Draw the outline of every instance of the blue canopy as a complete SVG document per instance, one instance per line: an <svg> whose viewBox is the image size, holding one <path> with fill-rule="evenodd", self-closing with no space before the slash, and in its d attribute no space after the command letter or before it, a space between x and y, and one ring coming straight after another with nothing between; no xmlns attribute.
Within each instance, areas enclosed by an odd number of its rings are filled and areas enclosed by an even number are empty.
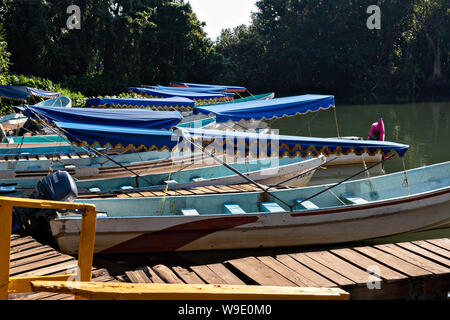
<svg viewBox="0 0 450 320"><path fill-rule="evenodd" d="M338 155L347 154L353 152L358 155L360 155L366 152L370 155L374 155L379 151L385 156L393 153L402 157L410 146L386 141L362 140L355 140L331 138L321 138L280 135L262 134L251 132L244 132L228 131L207 129L179 128L185 138L193 141L212 152L214 151L219 153L223 151L243 154L247 155L251 153L258 156L266 155L284 157L282 156L296 157L294 156L306 157L310 155L317 157L321 154L328 156L333 154Z"/></svg>
<svg viewBox="0 0 450 320"><path fill-rule="evenodd" d="M198 88L205 87L225 87L228 92L245 92L246 88L241 86L218 85L204 84L192 83L180 82L171 82L170 84L171 86L184 87Z"/></svg>
<svg viewBox="0 0 450 320"><path fill-rule="evenodd" d="M208 106L196 106L193 113L215 114L217 122L221 122L247 120L254 120L278 118L322 110L327 109L331 107L335 107L334 97L331 95L320 95L309 94L305 95L287 97L264 100L259 100L237 103L224 104Z"/></svg>
<svg viewBox="0 0 450 320"><path fill-rule="evenodd" d="M30 96L36 96L46 98L56 98L60 96L60 93L51 92L43 90L28 87L24 86L20 86L0 85L0 98L6 98L14 100L18 100L22 101L25 100Z"/></svg>
<svg viewBox="0 0 450 320"><path fill-rule="evenodd" d="M54 124L64 130L67 138L74 144L80 147L84 146L108 148L122 148L127 150L132 149L137 151L144 150L155 150L160 151L167 150L171 151L177 144L177 137L173 135L173 131L165 130L134 128L117 126L110 126L91 124L60 122L58 121Z"/></svg>
<svg viewBox="0 0 450 320"><path fill-rule="evenodd" d="M144 109L106 109L84 108L68 108L50 107L26 106L24 107L17 107L25 116L34 118L39 121L43 118L50 123L57 121L64 122L72 122L88 124L97 124L113 126L121 126L131 128L162 129L169 129L174 126L182 120L181 114L176 111L156 111Z"/></svg>
<svg viewBox="0 0 450 320"><path fill-rule="evenodd" d="M179 97L183 97L187 98L192 99L197 102L205 102L220 101L229 100L232 98L225 93L214 93L192 92L182 92L179 90L163 90L144 88L131 87L127 90L152 98L160 98Z"/></svg>
<svg viewBox="0 0 450 320"><path fill-rule="evenodd" d="M127 99L105 98L95 98L87 99L85 106L87 107L110 108L144 108L156 110L162 110L166 111L170 110L185 111L191 111L195 105L194 101L190 99L182 97L170 97L172 98L158 99Z"/></svg>
<svg viewBox="0 0 450 320"><path fill-rule="evenodd" d="M199 150L184 139L195 141L197 145L220 154L222 152L245 155L252 154L260 157L271 156L283 157L288 156L292 158L298 156L305 158L311 155L316 157L321 154L328 155L334 154L338 155L347 154L353 152L359 156L365 152L371 155L380 152L384 155L396 154L402 156L408 150L409 146L391 142L368 140L370 141L341 139L302 137L281 135L261 134L249 132L241 132L205 129L177 128L176 132L159 130L90 124L56 122L56 125L64 129L69 140L73 141L78 145L82 144L92 146L109 147L114 148L119 146L128 149L132 148L136 150L172 150L176 145L178 150L191 151Z"/></svg>
<svg viewBox="0 0 450 320"><path fill-rule="evenodd" d="M159 86L161 85L154 86L144 85L141 87L152 89L162 90L166 90L186 92L201 92L206 93L210 92L212 93L219 92L224 93L228 89L225 87L214 86L202 87L189 87Z"/></svg>

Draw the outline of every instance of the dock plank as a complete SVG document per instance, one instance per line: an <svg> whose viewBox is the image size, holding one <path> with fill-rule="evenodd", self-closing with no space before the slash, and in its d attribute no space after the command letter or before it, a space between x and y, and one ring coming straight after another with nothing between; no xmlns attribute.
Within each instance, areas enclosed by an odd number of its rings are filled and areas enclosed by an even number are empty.
<svg viewBox="0 0 450 320"><path fill-rule="evenodd" d="M178 278L176 274L166 266L164 265L159 264L152 267L153 270L158 276L160 278L165 282L170 283L174 283L183 284L184 282L179 278Z"/></svg>
<svg viewBox="0 0 450 320"><path fill-rule="evenodd" d="M327 251L321 251L319 252L310 252L306 253L306 255L320 263L330 268L356 283L363 283L365 284L370 276L370 274L363 270L343 260L338 257Z"/></svg>
<svg viewBox="0 0 450 320"><path fill-rule="evenodd" d="M286 254L276 255L276 259L288 267L296 272L301 276L302 276L307 286L332 287L338 286L333 282L324 277L303 265L298 261Z"/></svg>
<svg viewBox="0 0 450 320"><path fill-rule="evenodd" d="M418 277L425 276L433 274L432 273L409 262L399 258L395 256L373 247L365 246L367 247L359 247L353 248L363 254L368 256L373 259L391 267L392 268L411 277Z"/></svg>
<svg viewBox="0 0 450 320"><path fill-rule="evenodd" d="M340 286L351 285L355 284L355 282L345 277L324 265L311 258L304 253L293 253L288 255L293 258L309 268L320 274L324 277L335 283Z"/></svg>
<svg viewBox="0 0 450 320"><path fill-rule="evenodd" d="M191 266L190 268L202 279L207 283L212 284L226 284L228 283L206 265L201 265L199 266Z"/></svg>
<svg viewBox="0 0 450 320"><path fill-rule="evenodd" d="M46 268L47 267L69 261L74 261L75 259L73 257L69 256L62 255L58 252L57 255L53 257L46 259L23 265L15 267L10 268L10 276L15 276L20 274L24 275L23 274L27 272L32 272L32 270L42 270Z"/></svg>
<svg viewBox="0 0 450 320"><path fill-rule="evenodd" d="M275 271L291 281L297 285L303 287L308 286L309 281L299 274L271 256L261 256L256 258L259 260Z"/></svg>
<svg viewBox="0 0 450 320"><path fill-rule="evenodd" d="M212 264L208 264L207 266L216 274L226 282L224 283L235 285L245 285L245 282L244 282L238 277L233 273L225 266L221 263L216 263Z"/></svg>
<svg viewBox="0 0 450 320"><path fill-rule="evenodd" d="M348 248L339 249L331 250L331 252L341 257L362 268L362 269L369 270L369 269L373 271L373 267L377 267L380 272L379 276L384 280L391 281L403 279L407 279L407 276L404 275L384 265L361 254L354 250Z"/></svg>
<svg viewBox="0 0 450 320"><path fill-rule="evenodd" d="M194 272L187 270L187 269L180 266L175 266L171 268L175 271L175 272L185 283L192 284L204 284L205 282Z"/></svg>
<svg viewBox="0 0 450 320"><path fill-rule="evenodd" d="M421 241L413 241L412 243L430 251L435 252L433 253L438 254L446 258L450 258L450 251L438 246L423 240L419 240Z"/></svg>
<svg viewBox="0 0 450 320"><path fill-rule="evenodd" d="M260 261L256 258L251 256L251 257L229 260L227 262L251 279L260 285L271 286L296 286L295 283L287 279Z"/></svg>
<svg viewBox="0 0 450 320"><path fill-rule="evenodd" d="M436 239L426 240L428 242L441 247L447 250L450 250L450 238L444 238L440 239Z"/></svg>
<svg viewBox="0 0 450 320"><path fill-rule="evenodd" d="M404 249L400 247L395 244L384 244L382 245L376 245L375 247L398 257L404 260L409 261L414 264L424 269L436 274L441 274L450 273L450 269L443 266L434 262L424 258L416 254Z"/></svg>
<svg viewBox="0 0 450 320"><path fill-rule="evenodd" d="M450 267L450 259L443 257L440 255L436 254L433 252L413 243L408 242L405 242L401 243L396 243L396 245L420 255L428 259L430 259L445 265L445 266ZM449 258L450 256L450 251L449 253Z"/></svg>
<svg viewBox="0 0 450 320"><path fill-rule="evenodd" d="M144 272L143 270L135 270L133 271L129 271L125 272L126 276L130 279L131 282L136 283L153 283L147 276Z"/></svg>

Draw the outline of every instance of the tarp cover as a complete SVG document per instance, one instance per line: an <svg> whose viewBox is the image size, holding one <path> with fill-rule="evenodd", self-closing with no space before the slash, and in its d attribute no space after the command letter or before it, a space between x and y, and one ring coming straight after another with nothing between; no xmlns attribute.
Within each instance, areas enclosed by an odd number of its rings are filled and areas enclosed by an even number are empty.
<svg viewBox="0 0 450 320"><path fill-rule="evenodd" d="M155 89L134 87L130 87L128 90L136 93L144 95L150 97L158 98L181 97L192 99L196 101L202 101L223 100L227 100L231 98L224 93L213 93L191 92L182 92L179 90L161 90Z"/></svg>
<svg viewBox="0 0 450 320"><path fill-rule="evenodd" d="M28 87L24 86L16 86L2 85L0 88L0 98L6 98L14 100L26 100L30 96L37 96L45 98L56 98L60 96L60 93L51 92L43 90Z"/></svg>
<svg viewBox="0 0 450 320"><path fill-rule="evenodd" d="M322 95L308 94L303 95L263 100L258 100L239 103L234 103L209 106L196 106L193 113L215 114L217 122L221 122L247 120L256 120L278 118L286 116L293 116L297 114L304 114L310 112L327 109L335 106L334 96L330 95Z"/></svg>
<svg viewBox="0 0 450 320"><path fill-rule="evenodd" d="M108 146L114 148L120 146L127 149L132 148L136 150L162 150L167 149L172 150L176 144L179 151L196 151L201 147L217 154L221 152L244 155L252 154L261 157L265 156L278 157L288 156L292 158L298 156L305 158L311 155L316 157L321 154L328 155L340 155L352 152L359 155L365 152L372 155L379 152L386 156L393 153L402 156L408 150L409 146L393 142L319 138L264 134L260 134L249 132L243 132L203 129L177 128L176 132L164 130L154 130L114 126L94 125L57 122L56 124L68 132L67 137L78 145L82 142L86 145L104 147ZM193 141L197 147L184 140Z"/></svg>
<svg viewBox="0 0 450 320"><path fill-rule="evenodd" d="M307 157L308 155L317 156L323 154L327 156L332 154L337 155L347 154L353 152L359 156L365 152L371 155L374 155L379 152L386 156L393 153L402 156L408 150L409 146L397 143L385 141L361 140L355 140L331 138L322 138L265 134L249 132L226 131L220 130L185 128L181 128L176 132L181 131L186 139L191 139L199 146L206 147L212 152L220 152L225 149L227 153L251 154L260 156L262 155L273 156L278 155L279 157L288 156L292 158L296 156ZM191 149L195 149L191 145Z"/></svg>
<svg viewBox="0 0 450 320"><path fill-rule="evenodd" d="M185 111L191 111L195 105L194 101L190 99L182 97L169 97L171 98L153 99L130 99L108 98L95 98L87 99L85 106L87 107L110 108L147 108L155 110L162 110L166 111L170 110Z"/></svg>
<svg viewBox="0 0 450 320"><path fill-rule="evenodd" d="M173 91L173 90L185 92L187 91L190 92L206 92L204 93L213 92L219 92L223 93L228 89L225 87L215 86L195 87L185 87L167 86L163 86L159 85L155 86L144 85L141 87L152 89L165 90L169 90Z"/></svg>
<svg viewBox="0 0 450 320"><path fill-rule="evenodd" d="M25 116L34 118L39 121L39 117L44 119L51 123L56 121L81 123L88 124L97 124L113 126L120 126L132 128L163 129L169 129L181 121L183 116L177 111L157 111L145 109L106 109L84 108L69 108L49 107L26 106L16 108L21 110Z"/></svg>
<svg viewBox="0 0 450 320"><path fill-rule="evenodd" d="M239 86L220 85L202 84L195 83L177 82L171 82L170 84L171 86L186 87L198 88L205 87L225 87L228 92L243 92L247 89L245 87Z"/></svg>
<svg viewBox="0 0 450 320"><path fill-rule="evenodd" d="M162 151L166 149L171 150L177 143L177 137L173 135L172 131L168 130L146 129L115 126L110 126L86 124L75 123L55 122L56 125L64 130L68 139L73 143L79 146L87 145L93 147L103 147L133 149L138 151L143 150L155 150Z"/></svg>

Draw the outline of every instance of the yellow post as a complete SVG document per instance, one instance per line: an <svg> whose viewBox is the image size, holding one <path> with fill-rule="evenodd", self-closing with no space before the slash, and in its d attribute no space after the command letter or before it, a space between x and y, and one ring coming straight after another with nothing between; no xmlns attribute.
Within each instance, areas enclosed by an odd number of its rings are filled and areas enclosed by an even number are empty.
<svg viewBox="0 0 450 320"><path fill-rule="evenodd" d="M33 199L27 199L8 197L0 197L0 300L7 300L9 293L26 292L31 288L31 281L40 279L45 280L66 280L74 275L63 275L46 277L9 278L11 237L12 217L12 209L14 206L31 208L46 209L58 209L81 210L82 214L80 238L78 268L79 272L78 276L80 281L90 281L92 277L91 271L92 271L93 258L97 212L95 206L91 204L74 203Z"/></svg>
<svg viewBox="0 0 450 320"><path fill-rule="evenodd" d="M92 277L92 269L94 249L95 240L96 218L97 213L95 207L86 207L83 211L82 216L80 237L78 259L78 264L80 275L80 281L91 281Z"/></svg>
<svg viewBox="0 0 450 320"><path fill-rule="evenodd" d="M0 204L0 209L0 300L7 300L8 298L9 277L10 261L11 230L12 224L12 206Z"/></svg>

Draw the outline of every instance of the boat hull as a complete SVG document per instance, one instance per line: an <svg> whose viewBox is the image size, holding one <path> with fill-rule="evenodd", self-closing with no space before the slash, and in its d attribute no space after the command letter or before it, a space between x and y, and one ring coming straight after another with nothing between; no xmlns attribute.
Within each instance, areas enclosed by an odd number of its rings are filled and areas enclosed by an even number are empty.
<svg viewBox="0 0 450 320"><path fill-rule="evenodd" d="M329 244L370 239L430 229L450 223L450 187L409 196L377 201L359 205L347 205L339 207L276 213L184 216L121 217L117 218L101 217L97 218L97 228L95 246L95 252L108 254L117 253L212 250ZM73 254L77 252L80 226L80 218L70 218L50 220L52 233L58 245L63 252Z"/></svg>

